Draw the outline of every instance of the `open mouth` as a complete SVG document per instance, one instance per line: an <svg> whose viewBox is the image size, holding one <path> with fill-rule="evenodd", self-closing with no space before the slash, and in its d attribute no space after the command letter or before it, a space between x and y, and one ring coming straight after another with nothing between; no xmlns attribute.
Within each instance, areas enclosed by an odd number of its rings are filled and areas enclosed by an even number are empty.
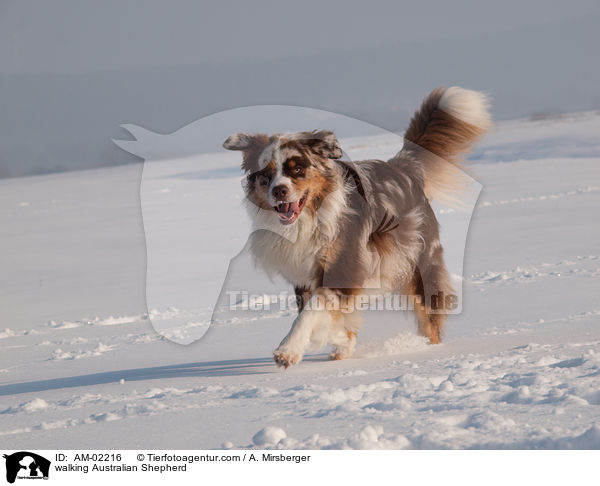
<svg viewBox="0 0 600 486"><path fill-rule="evenodd" d="M306 202L308 193L305 193L299 200L292 202L278 202L276 206L273 206L273 208L277 213L282 224L290 224L294 222L298 217L302 210Z"/></svg>

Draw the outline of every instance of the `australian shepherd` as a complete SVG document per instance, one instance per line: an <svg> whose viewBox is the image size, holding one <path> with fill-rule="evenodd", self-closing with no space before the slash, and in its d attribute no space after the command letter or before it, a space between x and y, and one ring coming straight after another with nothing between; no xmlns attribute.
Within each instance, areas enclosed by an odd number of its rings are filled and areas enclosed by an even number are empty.
<svg viewBox="0 0 600 486"><path fill-rule="evenodd" d="M286 368L301 361L305 351L331 344L334 348L330 359L342 359L353 355L360 320L355 298L376 291L414 296L419 332L433 344L441 342L445 313L432 306L432 296L453 295L450 276L445 265L437 220L430 204L431 199L455 196L460 189L460 161L473 143L492 126L485 94L456 87L436 89L429 94L412 118L404 136L404 147L388 161L372 160L353 162L342 160L343 153L335 134L329 130L269 135L240 133L231 136L222 144L226 149L242 151L247 209L255 227L250 238L250 248L256 263L270 274L279 274L294 286L300 311L290 330L274 353L275 363Z"/></svg>

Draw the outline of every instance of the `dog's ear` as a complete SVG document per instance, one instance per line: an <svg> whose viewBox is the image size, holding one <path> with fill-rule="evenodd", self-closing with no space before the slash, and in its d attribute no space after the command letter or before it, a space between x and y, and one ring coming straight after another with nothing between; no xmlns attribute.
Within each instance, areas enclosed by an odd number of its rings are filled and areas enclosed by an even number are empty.
<svg viewBox="0 0 600 486"><path fill-rule="evenodd" d="M223 147L229 150L245 150L249 148L253 145L255 136L245 133L238 133L230 136L223 142Z"/></svg>
<svg viewBox="0 0 600 486"><path fill-rule="evenodd" d="M324 157L332 159L337 159L342 157L343 153L338 140L332 131L324 130L319 131L305 132L301 138L302 143L315 153Z"/></svg>
<svg viewBox="0 0 600 486"><path fill-rule="evenodd" d="M258 163L258 159L260 154L269 143L269 137L265 134L257 134L237 133L239 134L234 134L227 138L223 144L223 147L229 150L237 150L243 152L243 156L242 169L247 172L254 172L259 170Z"/></svg>

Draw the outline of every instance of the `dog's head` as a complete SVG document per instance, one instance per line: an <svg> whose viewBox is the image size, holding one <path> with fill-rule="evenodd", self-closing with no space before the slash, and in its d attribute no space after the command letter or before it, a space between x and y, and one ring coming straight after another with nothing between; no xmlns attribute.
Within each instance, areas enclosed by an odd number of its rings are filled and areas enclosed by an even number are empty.
<svg viewBox="0 0 600 486"><path fill-rule="evenodd" d="M293 224L304 211L316 212L324 199L333 189L333 159L338 159L343 155L338 141L332 131L315 131L268 136L264 134L250 134L242 133L231 135L223 144L225 149L243 151L242 169L247 173L246 194L251 202L262 209L276 211L281 224L288 225Z"/></svg>

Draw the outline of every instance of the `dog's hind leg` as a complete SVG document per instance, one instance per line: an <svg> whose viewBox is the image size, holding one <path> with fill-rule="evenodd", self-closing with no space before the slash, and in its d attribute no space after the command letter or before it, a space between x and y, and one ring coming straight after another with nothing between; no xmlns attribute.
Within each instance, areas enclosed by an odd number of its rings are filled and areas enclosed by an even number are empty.
<svg viewBox="0 0 600 486"><path fill-rule="evenodd" d="M438 344L442 342L443 328L446 317L444 314L432 314L429 309L428 309L419 302L415 302L414 310L417 317L419 333L429 339L430 344Z"/></svg>
<svg viewBox="0 0 600 486"><path fill-rule="evenodd" d="M450 282L450 276L447 270L443 259L441 246L437 244L432 247L427 256L422 255L416 268L410 286L411 293L415 296L414 309L418 322L419 333L428 338L431 344L437 344L441 342L443 333L443 328L449 309L445 307L448 297L455 295Z"/></svg>

